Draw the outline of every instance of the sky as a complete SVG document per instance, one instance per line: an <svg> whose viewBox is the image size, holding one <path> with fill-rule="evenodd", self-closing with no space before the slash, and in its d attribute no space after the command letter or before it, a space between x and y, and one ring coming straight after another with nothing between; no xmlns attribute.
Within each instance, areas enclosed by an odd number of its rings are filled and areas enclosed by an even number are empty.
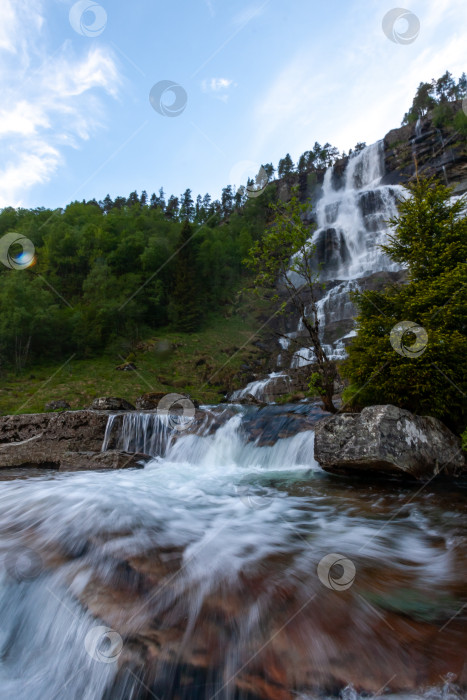
<svg viewBox="0 0 467 700"><path fill-rule="evenodd" d="M467 68L467 14L464 0L409 0L399 11L392 0L289 0L131 0L0 0L0 206L61 208L71 201L122 195L144 190L179 195L189 187L195 195L208 192L217 198L225 184L240 185L265 162L276 164L288 151L295 161L318 140L347 151L359 141L374 142L399 125L419 84L450 70L456 78Z"/></svg>

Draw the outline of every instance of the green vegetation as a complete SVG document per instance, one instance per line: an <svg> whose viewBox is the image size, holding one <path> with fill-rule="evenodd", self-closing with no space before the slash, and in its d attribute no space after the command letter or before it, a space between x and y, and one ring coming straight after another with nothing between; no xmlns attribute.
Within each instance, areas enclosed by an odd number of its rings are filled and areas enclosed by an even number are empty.
<svg viewBox="0 0 467 700"><path fill-rule="evenodd" d="M42 412L47 402L64 398L75 409L86 407L98 396L121 396L132 402L146 392L187 393L202 402L217 403L223 398L225 392L239 388L247 382L242 367L247 363L262 371L262 354L254 344L257 339L262 317L271 313L268 300L262 300L260 304L244 300L229 311L229 317L213 316L208 327L197 333L187 334L164 329L144 341L129 344L124 340L115 342L112 348L101 354L88 359L70 356L61 363L41 363L3 378L0 390L0 410L1 414ZM136 371L118 371L115 367L124 365L125 361L135 362Z"/></svg>
<svg viewBox="0 0 467 700"><path fill-rule="evenodd" d="M321 398L325 409L333 413L337 411L333 403L334 381L337 375L335 363L328 360L320 339L319 330L319 318L316 294L316 286L319 279L319 267L316 263L314 255L316 246L310 244L310 227L304 223L304 218L311 205L307 202L301 204L298 199L297 188L292 188L291 198L288 202L270 205L274 216L264 234L253 246L246 261L247 266L255 273L254 286L257 294L262 295L265 288L275 290L278 285L284 289L286 298L282 302L276 290L273 298L280 313L295 310L298 314L308 335L308 347L312 349L315 357L315 372L312 376L310 390L314 390Z"/></svg>
<svg viewBox="0 0 467 700"><path fill-rule="evenodd" d="M343 373L352 381L345 398L355 405L362 406L381 403L392 403L420 414L437 416L460 433L467 423L467 239L466 202L462 199L454 203L450 200L451 190L431 180L418 180L408 188L411 197L400 202L398 217L393 221L395 232L385 250L394 260L407 266L409 278L406 285L389 287L384 292L368 291L354 295L359 307L358 334L349 348L349 356L343 366ZM393 331L393 344L398 338L401 354L393 349L390 338L392 329L403 321L413 322L414 328L400 328Z"/></svg>
<svg viewBox="0 0 467 700"><path fill-rule="evenodd" d="M13 231L31 240L36 248L36 265L23 270L0 267L0 369L19 371L38 362L60 362L76 352L78 358L94 357L116 342L134 343L149 337L161 328L194 332L209 327L212 315L221 313L234 303L236 293L246 280L241 261L263 230L268 216L268 205L275 196L275 189L272 185L260 197L248 199L243 193L237 204L227 196L217 203L206 198L195 208L189 189L178 203L171 197L166 205L161 194L159 200L153 195L148 205L146 192L140 198L133 192L127 200L118 197L113 203L108 196L103 202L72 203L62 211L4 209L0 214L0 236ZM13 260L21 260L21 246L16 252L13 245L9 251Z"/></svg>
<svg viewBox="0 0 467 700"><path fill-rule="evenodd" d="M455 128L459 130L459 125L466 130L461 133L467 133L467 118L462 109L457 111L456 116L448 104L467 97L467 76L464 71L457 83L449 71L446 71L441 77L428 83L420 82L411 107L403 117L402 125L415 123L419 117L425 116L429 111L433 111L433 125L439 128L452 123L455 118L458 123Z"/></svg>

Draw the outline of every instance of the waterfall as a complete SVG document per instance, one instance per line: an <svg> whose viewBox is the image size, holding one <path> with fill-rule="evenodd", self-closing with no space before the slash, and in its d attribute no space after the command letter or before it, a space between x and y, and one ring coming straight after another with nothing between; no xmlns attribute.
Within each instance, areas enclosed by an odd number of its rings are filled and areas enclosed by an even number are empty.
<svg viewBox="0 0 467 700"><path fill-rule="evenodd" d="M234 402L247 397L251 395L259 401L270 402L274 400L274 395L281 393L288 393L291 386L290 376L283 372L272 372L264 379L251 382L244 388L233 392L228 399Z"/></svg>
<svg viewBox="0 0 467 700"><path fill-rule="evenodd" d="M416 138L420 138L422 134L421 121L421 117L419 114L415 127L415 132Z"/></svg>
<svg viewBox="0 0 467 700"><path fill-rule="evenodd" d="M111 415L108 421L103 442L102 451L106 451L112 447L125 452L136 453L141 453L155 457L165 455L170 440L174 432L173 428L168 421L167 416L156 413L131 412L120 415ZM113 433L118 433L116 437Z"/></svg>
<svg viewBox="0 0 467 700"><path fill-rule="evenodd" d="M388 220L397 215L397 200L405 193L402 187L393 185L387 186L382 184L385 170L383 140L367 147L349 159L342 178L337 177L334 166L329 167L324 176L321 196L316 205L316 229L310 241L315 245L317 261L322 267L319 281L330 282L322 299L317 304L323 345L330 359L343 359L345 355L345 341L353 334L348 328L342 336L329 338L329 329L343 321L348 321L355 316L356 310L350 298L350 292L360 289L359 281L378 271L395 271L401 268L384 254L380 247L387 239L390 228ZM294 353L291 364L292 368L311 363L314 357L313 351L307 347ZM301 321L295 332L288 334L290 338L304 337Z"/></svg>

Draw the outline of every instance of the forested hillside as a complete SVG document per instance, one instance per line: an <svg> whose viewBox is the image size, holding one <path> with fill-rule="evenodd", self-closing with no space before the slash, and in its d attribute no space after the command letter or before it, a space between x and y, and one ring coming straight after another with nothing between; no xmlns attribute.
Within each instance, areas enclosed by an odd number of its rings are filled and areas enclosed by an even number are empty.
<svg viewBox="0 0 467 700"><path fill-rule="evenodd" d="M351 154L359 153L366 145L360 142L346 154L329 144L316 144L302 154L295 165L289 153L280 160L276 169L270 162L260 167L255 181L249 179L245 187L224 186L219 200L212 200L210 194L194 196L189 188L179 197L165 195L163 188L152 194L132 192L128 197L106 197L101 201L73 202L61 210L4 208L0 213L0 237L15 232L18 242L7 251L14 265L0 265L0 371L10 377L38 365L65 362L72 354L76 361L97 358L105 352L111 357L110 364L131 360L143 341L170 336L180 343L180 334L209 332L209 345L220 327L228 348L238 346L224 322L236 329L237 320L253 333L263 325L261 306L256 300L257 316L245 291L252 280L243 262L272 219L271 206L290 194L291 186L299 183L302 201L321 182L325 169L336 162L345 164ZM403 123L412 123L429 110L434 123L465 140L467 116L462 109L452 109L467 93L467 80L465 74L456 82L448 72L430 83L421 83ZM35 250L34 258L24 261L21 236L32 242ZM173 374L180 387L190 383L179 374L191 371L182 363ZM214 373L226 360L222 355L208 365ZM222 375L218 379L218 391L224 389ZM243 380L252 369L246 365Z"/></svg>

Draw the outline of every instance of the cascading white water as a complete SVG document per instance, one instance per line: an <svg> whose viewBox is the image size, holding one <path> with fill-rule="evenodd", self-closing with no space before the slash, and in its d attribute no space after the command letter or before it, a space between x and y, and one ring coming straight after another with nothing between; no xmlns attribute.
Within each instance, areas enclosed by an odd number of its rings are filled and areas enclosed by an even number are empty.
<svg viewBox="0 0 467 700"><path fill-rule="evenodd" d="M449 698L460 689L450 681L430 690L418 688L417 662L426 639L434 639L444 623L452 618L442 640L460 645L462 592L459 570L465 558L465 545L458 538L462 511L450 494L438 494L431 483L422 493L415 485L410 499L404 486L377 487L329 477L320 470L313 456L313 423L319 417L311 406L297 406L294 413L276 408L219 411L225 422L211 432L201 422L201 434L177 432L177 440L164 442L165 456L152 459L144 469L115 472L47 473L37 478L0 482L0 614L0 697L28 700L63 697L69 700L138 700L149 697L198 700L282 697L361 699L351 686L382 688L385 682L400 688L408 677L414 692L401 698ZM114 436L112 430L119 422L111 416L106 438L159 451L162 443L152 438L163 426L155 414L129 414ZM333 551L354 561L357 573L353 586L342 594L322 584L316 571L320 560ZM121 641L108 664L89 645L90 635L104 626ZM411 661L406 656L412 645L400 641L401 629L409 640L412 627L419 643ZM448 655L439 664L446 675L455 665ZM428 654L419 664L423 674L434 660ZM28 566L21 565L22 551L32 555ZM435 627L430 622L430 605L435 605ZM420 607L413 607L413 596L420 597ZM388 625L382 627L382 617L390 614ZM130 670L119 678L120 665ZM140 683L138 661L144 661ZM292 423L300 432L284 429Z"/></svg>
<svg viewBox="0 0 467 700"><path fill-rule="evenodd" d="M284 372L272 372L264 379L251 382L242 389L234 391L230 396L230 401L234 402L249 396L250 395L261 401L270 402L274 401L274 394L281 393L287 393L290 387L290 377Z"/></svg>
<svg viewBox="0 0 467 700"><path fill-rule="evenodd" d="M140 453L152 456L164 456L173 432L167 416L156 413L130 412L119 416L115 415L110 416L107 425L103 442L102 451L108 450L113 439L115 439L116 449L131 453ZM121 422L121 426L116 423L116 419ZM115 431L119 434L114 438Z"/></svg>
<svg viewBox="0 0 467 700"><path fill-rule="evenodd" d="M397 215L397 200L404 196L404 189L399 186L381 184L384 173L384 143L380 141L367 147L349 159L342 182L336 178L333 165L327 169L324 178L321 196L316 205L316 217L317 227L310 242L316 246L316 253L322 266L320 281L337 280L337 284L330 287L318 304L321 333L325 337L327 325L355 316L355 309L350 299L350 292L359 289L358 280L379 271L393 271L401 268L384 254L380 247L385 242L390 231L388 220ZM331 343L323 343L329 359L343 359L345 355L345 342L346 334ZM314 353L306 348L296 352L292 360L292 368L313 362ZM303 329L301 321L296 332L291 337L301 336Z"/></svg>

